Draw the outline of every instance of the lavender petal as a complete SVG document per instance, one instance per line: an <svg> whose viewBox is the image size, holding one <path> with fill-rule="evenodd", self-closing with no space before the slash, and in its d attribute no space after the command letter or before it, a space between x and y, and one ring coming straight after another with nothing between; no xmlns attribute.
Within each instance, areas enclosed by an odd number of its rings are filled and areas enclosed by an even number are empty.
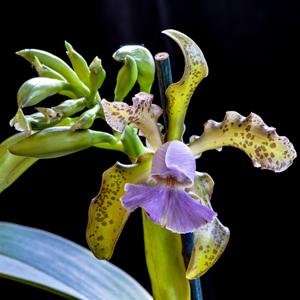
<svg viewBox="0 0 300 300"><path fill-rule="evenodd" d="M192 232L196 229L212 221L216 217L216 213L209 208L201 204L197 201L192 198L189 194L182 190L176 189L178 190L169 190L169 197L165 201L169 201L169 204L166 204L167 210L165 210L160 222L161 223L165 223L165 227L170 230L174 232L181 233L185 233Z"/></svg>
<svg viewBox="0 0 300 300"><path fill-rule="evenodd" d="M181 189L173 189L160 185L152 186L140 184L125 184L126 193L121 200L123 205L127 210L132 211L139 207L144 208L151 220L174 232L181 233L193 232L197 228L210 222L216 217L216 213L209 208L201 204L196 200L195 200L187 193Z"/></svg>
<svg viewBox="0 0 300 300"><path fill-rule="evenodd" d="M121 198L121 202L124 207L129 211L131 212L140 207L146 202L152 201L153 199L153 191L152 191L155 187L149 186L151 185L139 184L126 184L125 187L125 191L126 191L125 195Z"/></svg>
<svg viewBox="0 0 300 300"><path fill-rule="evenodd" d="M181 142L177 141L172 141L169 146L166 155L165 161L167 166L174 174L179 182L187 184L192 184L195 175L196 167L196 163L192 153L188 146Z"/></svg>
<svg viewBox="0 0 300 300"><path fill-rule="evenodd" d="M177 182L181 184L188 185L192 184L196 168L196 164L191 151L184 143L177 141L172 141L164 144L157 150L153 158L151 174L153 176L160 179L170 178L174 178Z"/></svg>
<svg viewBox="0 0 300 300"><path fill-rule="evenodd" d="M170 142L168 142L164 144L155 152L152 163L151 176L155 175L159 176L164 177L168 176L169 172L165 160L167 150L170 144Z"/></svg>

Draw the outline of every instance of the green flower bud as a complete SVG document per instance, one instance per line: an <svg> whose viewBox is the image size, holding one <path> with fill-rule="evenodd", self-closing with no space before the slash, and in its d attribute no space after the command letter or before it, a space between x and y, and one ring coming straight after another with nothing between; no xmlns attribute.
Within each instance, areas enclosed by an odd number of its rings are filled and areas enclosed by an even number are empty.
<svg viewBox="0 0 300 300"><path fill-rule="evenodd" d="M148 49L142 46L138 45L128 45L120 48L113 54L113 58L117 61L124 61L126 56L129 55L135 59L137 65L138 71L138 75L137 80L140 87L140 91L150 93L152 85L154 81L155 77L155 63L151 53Z"/></svg>
<svg viewBox="0 0 300 300"><path fill-rule="evenodd" d="M48 52L36 49L25 49L15 53L21 56L31 63L33 63L36 57L39 59L40 63L48 67L57 72L67 80L72 86L72 87L76 89L78 95L80 96L89 95L89 90L85 84L81 81L77 75L63 60L52 54Z"/></svg>
<svg viewBox="0 0 300 300"><path fill-rule="evenodd" d="M115 101L121 101L126 97L137 81L138 73L137 65L135 61L130 55L126 55L125 58L124 64L120 70L119 71L117 76L117 80L114 92L114 95Z"/></svg>
<svg viewBox="0 0 300 300"><path fill-rule="evenodd" d="M70 90L62 90L64 91L60 91L59 94L67 97L71 99L76 99L79 97L75 94L76 90L75 92Z"/></svg>
<svg viewBox="0 0 300 300"><path fill-rule="evenodd" d="M18 91L17 96L18 107L24 107L31 106L35 105L43 100L48 97L58 93L59 92L70 88L70 86L67 82L55 79L41 77L37 77L28 80L22 85Z"/></svg>
<svg viewBox="0 0 300 300"><path fill-rule="evenodd" d="M96 104L95 107L92 108L86 111L80 116L78 120L71 128L73 131L81 129L86 129L90 128L93 124L95 119L96 119L97 115L101 108L102 107L98 104Z"/></svg>
<svg viewBox="0 0 300 300"><path fill-rule="evenodd" d="M71 44L66 41L65 42L65 46L67 50L67 52L66 52L71 62L73 68L76 73L81 81L85 83L88 87L90 84L89 77L90 75L90 71L87 63L83 57L76 51L74 49Z"/></svg>
<svg viewBox="0 0 300 300"><path fill-rule="evenodd" d="M45 77L65 81L65 78L57 72L52 69L51 68L44 65L40 63L40 62L37 57L34 57L32 64L40 77Z"/></svg>
<svg viewBox="0 0 300 300"><path fill-rule="evenodd" d="M35 108L40 112L43 113L45 117L49 120L54 119L58 119L56 118L62 119L63 117L67 117L71 116L84 109L86 104L86 100L83 96L83 98L68 100L67 100L58 105L54 107L49 108L39 107Z"/></svg>
<svg viewBox="0 0 300 300"><path fill-rule="evenodd" d="M113 136L107 133L103 132L88 130L71 131L69 126L67 127L54 127L45 129L34 134L12 145L9 150L12 154L26 157L47 158L53 158L63 156L83 150L99 143L106 143L113 144L117 142L117 139Z"/></svg>
<svg viewBox="0 0 300 300"><path fill-rule="evenodd" d="M91 92L93 91L97 91L102 85L105 79L106 75L106 73L102 65L101 59L100 59L96 56L92 62L89 67L90 73L90 86Z"/></svg>
<svg viewBox="0 0 300 300"><path fill-rule="evenodd" d="M31 129L34 131L39 131L56 125L61 122L61 118L57 118L53 117L51 118L47 118L42 112L38 112L30 115L27 115L25 116L28 121L30 124Z"/></svg>
<svg viewBox="0 0 300 300"><path fill-rule="evenodd" d="M43 114L49 122L51 120L56 120L56 119L60 120L62 118L62 114L57 112L51 108L43 107L36 107L36 110Z"/></svg>

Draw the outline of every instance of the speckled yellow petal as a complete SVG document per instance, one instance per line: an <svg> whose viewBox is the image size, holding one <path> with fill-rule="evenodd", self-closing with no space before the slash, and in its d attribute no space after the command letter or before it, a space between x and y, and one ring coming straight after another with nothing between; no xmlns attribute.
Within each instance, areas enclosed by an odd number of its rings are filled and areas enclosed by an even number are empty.
<svg viewBox="0 0 300 300"><path fill-rule="evenodd" d="M138 183L145 182L150 175L151 161L152 154L146 154L138 164L128 165L124 165L117 163L112 167L103 173L102 178L101 188L98 195L94 198L90 204L86 236L89 247L96 257L100 259L110 259L113 253L114 248L120 234L128 218L129 214L123 207L120 201L120 197L125 193L124 186L127 183Z"/></svg>
<svg viewBox="0 0 300 300"><path fill-rule="evenodd" d="M223 225L216 217L213 222L207 224L201 227L194 232L194 245L191 258L187 269L186 276L189 280L194 279L202 275L209 270L212 265L216 262L224 251L228 242L230 234L229 229ZM194 181L193 191L200 196L205 205L212 209L210 202L210 199L213 191L214 183L212 179L208 174L197 172Z"/></svg>
<svg viewBox="0 0 300 300"><path fill-rule="evenodd" d="M168 127L168 140L180 139L184 129L184 121L187 109L191 98L194 91L203 78L205 78L208 74L208 67L206 61L202 52L196 43L186 35L176 30L166 30L162 32L167 35L177 43L183 52L185 63L184 73L181 79L177 82L170 85L165 92L168 99L167 103Z"/></svg>
<svg viewBox="0 0 300 300"><path fill-rule="evenodd" d="M162 113L162 109L158 106L152 103L153 99L153 95L144 92L140 92L133 97L133 105L131 106L125 103L121 102L109 102L105 100L102 100L102 104L105 117L108 124L115 130L119 132L122 132L127 124L131 124L135 127L141 130L143 135L146 137L150 145L156 150L162 143L161 138L161 134L159 129L157 125L158 118Z"/></svg>
<svg viewBox="0 0 300 300"><path fill-rule="evenodd" d="M290 142L287 137L278 135L273 127L268 127L258 115L251 113L247 118L234 111L229 111L222 122L217 122L210 119L204 126L204 131L201 136L193 139L189 146L194 155L199 155L203 152L208 150L221 148L223 146L232 146L243 150L252 160L255 167L259 167L277 172L281 172L285 170L290 166L297 155L293 146Z"/></svg>

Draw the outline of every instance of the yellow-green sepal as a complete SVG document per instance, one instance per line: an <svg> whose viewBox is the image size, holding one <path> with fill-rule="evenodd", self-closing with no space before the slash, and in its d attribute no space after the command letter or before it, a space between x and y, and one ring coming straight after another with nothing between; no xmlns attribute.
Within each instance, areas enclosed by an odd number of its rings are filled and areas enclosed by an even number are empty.
<svg viewBox="0 0 300 300"><path fill-rule="evenodd" d="M111 258L117 241L130 213L121 205L120 199L125 193L124 187L126 183L142 183L146 181L150 174L152 154L145 154L137 164L129 165L125 165L117 163L112 167L104 172L102 176L101 188L98 194L92 201L89 208L88 223L86 232L86 236L89 247L97 258L107 260Z"/></svg>
<svg viewBox="0 0 300 300"><path fill-rule="evenodd" d="M168 128L167 139L169 140L181 139L184 129L184 121L189 103L194 91L203 78L205 78L208 74L208 67L206 61L202 52L196 43L190 38L184 34L178 31L170 29L162 31L177 43L182 51L184 56L185 62L184 72L182 78L177 82L170 85L166 90L167 102L166 110L168 118Z"/></svg>
<svg viewBox="0 0 300 300"><path fill-rule="evenodd" d="M208 120L205 124L203 134L199 137L194 137L190 143L189 147L195 156L201 155L205 151L213 149L220 149L224 146L230 146L238 148L246 153L251 159L255 167L259 167L277 172L281 172L287 169L293 162L297 155L293 145L286 136L279 136L276 132L275 128L267 126L259 116L253 113L246 117L245 117L234 111L227 112L223 121L219 122Z"/></svg>
<svg viewBox="0 0 300 300"><path fill-rule="evenodd" d="M198 278L208 271L216 262L220 257L226 248L230 235L230 230L220 222L218 218L215 218L212 222L205 224L193 232L194 244L191 257L187 268L186 277L190 280ZM213 191L214 183L211 177L205 173L196 172L194 180L194 184L192 189L195 194L200 197L202 204L203 204L212 209L210 201Z"/></svg>
<svg viewBox="0 0 300 300"><path fill-rule="evenodd" d="M182 254L182 245L181 236L163 228L161 226L150 221L145 212L143 210L143 221L144 237L146 261L151 281L153 297L157 300L190 300L190 289L189 282L186 278L186 271Z"/></svg>

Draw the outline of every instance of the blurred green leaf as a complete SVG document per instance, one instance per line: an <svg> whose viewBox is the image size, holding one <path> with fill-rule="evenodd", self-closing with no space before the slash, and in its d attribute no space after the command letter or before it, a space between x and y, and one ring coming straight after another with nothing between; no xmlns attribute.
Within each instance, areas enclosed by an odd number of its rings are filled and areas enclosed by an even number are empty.
<svg viewBox="0 0 300 300"><path fill-rule="evenodd" d="M56 235L40 230L10 223L0 222L0 276L20 281L49 291L70 299L93 300L102 300L106 299L113 300L132 300L153 299L140 284L120 269L108 262L95 259L90 251L74 243Z"/></svg>

